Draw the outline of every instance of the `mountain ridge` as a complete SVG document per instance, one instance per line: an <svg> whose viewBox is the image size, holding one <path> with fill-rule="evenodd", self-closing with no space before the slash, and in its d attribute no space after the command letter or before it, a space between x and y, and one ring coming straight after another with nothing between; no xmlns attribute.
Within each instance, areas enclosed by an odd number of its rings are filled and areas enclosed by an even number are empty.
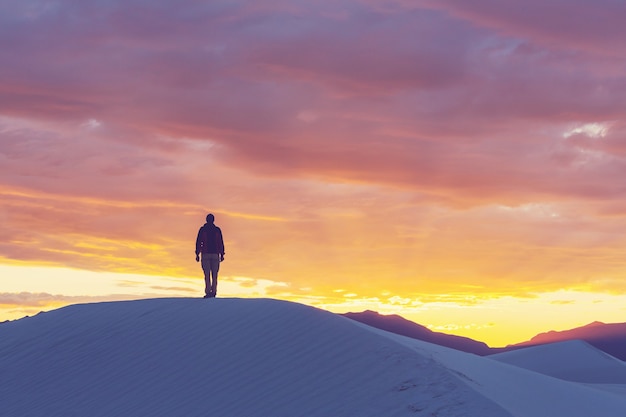
<svg viewBox="0 0 626 417"><path fill-rule="evenodd" d="M465 337L436 332L433 331L424 326L406 319L399 315L383 315L371 310L366 310L359 313L350 312L341 314L349 318L374 327L394 333L458 350L483 356L493 353L492 348L489 348L487 344Z"/></svg>
<svg viewBox="0 0 626 417"><path fill-rule="evenodd" d="M366 310L362 312L351 312L341 314L346 317L380 329L436 344L483 356L490 355L540 345L570 340L582 340L610 355L626 362L626 323L606 323L595 321L583 326L563 331L551 331L540 333L526 341L501 347L490 347L484 343L467 337L458 336L435 332L422 325L404 318L396 314L390 315L383 315L371 310Z"/></svg>

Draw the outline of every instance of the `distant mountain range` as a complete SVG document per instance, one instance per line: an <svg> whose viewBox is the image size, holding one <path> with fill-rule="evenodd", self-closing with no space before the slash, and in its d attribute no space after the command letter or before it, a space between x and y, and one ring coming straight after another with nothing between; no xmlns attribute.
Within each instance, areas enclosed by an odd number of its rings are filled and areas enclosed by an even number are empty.
<svg viewBox="0 0 626 417"><path fill-rule="evenodd" d="M430 331L431 330L426 327L406 319L398 315L382 315L374 311L369 310L359 313L345 313L344 316L351 319L376 328L412 338L470 353L472 353L482 356L488 355L496 352L486 344L469 338Z"/></svg>
<svg viewBox="0 0 626 417"><path fill-rule="evenodd" d="M344 316L376 328L420 340L483 356L552 343L573 340L582 340L612 356L626 362L626 323L619 323L607 324L599 322L594 322L582 327L564 331L551 331L539 334L528 341L501 348L490 348L484 343L469 338L434 332L424 326L408 320L398 315L383 315L370 310L357 313L345 313Z"/></svg>

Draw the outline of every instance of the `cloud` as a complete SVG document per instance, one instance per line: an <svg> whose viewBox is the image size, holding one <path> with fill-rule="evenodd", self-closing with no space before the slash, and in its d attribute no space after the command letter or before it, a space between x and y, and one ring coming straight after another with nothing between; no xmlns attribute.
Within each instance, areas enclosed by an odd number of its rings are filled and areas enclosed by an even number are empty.
<svg viewBox="0 0 626 417"><path fill-rule="evenodd" d="M625 140L626 80L623 74L623 25L616 23L624 7L618 1L527 3L479 1L471 6L459 1L281 1L144 2L140 1L56 2L8 0L0 5L0 108L0 254L3 258L97 270L190 276L199 274L193 258L193 239L207 211L215 212L225 232L231 274L293 284L294 290L331 291L339 282L352 293L374 295L381 288L364 277L379 276L394 294L451 291L470 279L478 285L466 292L526 293L547 286L577 285L599 274L616 279L622 266L614 253L624 242L624 198ZM603 255L616 261L604 266Z"/></svg>
<svg viewBox="0 0 626 417"><path fill-rule="evenodd" d="M134 299L137 296L125 295L91 296L69 296L57 294L21 292L22 293L0 293L0 304L3 308L10 307L44 307L57 306L63 304L72 304L93 302Z"/></svg>
<svg viewBox="0 0 626 417"><path fill-rule="evenodd" d="M479 25L489 27L517 37L525 37L557 47L570 47L575 50L584 49L619 56L618 50L623 49L624 45L618 40L626 34L623 25L619 24L621 14L626 13L626 6L621 2L612 0L590 1L580 0L572 1L560 0L547 3L535 0L522 3L514 1L479 0L471 4L458 0L443 0L445 1L427 2L433 7L444 9L452 14L471 21Z"/></svg>

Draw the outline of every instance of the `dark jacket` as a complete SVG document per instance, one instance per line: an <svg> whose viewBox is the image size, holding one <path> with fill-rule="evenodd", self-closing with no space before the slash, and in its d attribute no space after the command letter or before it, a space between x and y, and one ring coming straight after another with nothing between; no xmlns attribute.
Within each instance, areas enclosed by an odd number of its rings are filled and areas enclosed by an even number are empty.
<svg viewBox="0 0 626 417"><path fill-rule="evenodd" d="M207 223L200 228L198 234L196 242L196 255L200 253L211 253L223 255L225 252L223 238L221 229L213 224L209 224Z"/></svg>

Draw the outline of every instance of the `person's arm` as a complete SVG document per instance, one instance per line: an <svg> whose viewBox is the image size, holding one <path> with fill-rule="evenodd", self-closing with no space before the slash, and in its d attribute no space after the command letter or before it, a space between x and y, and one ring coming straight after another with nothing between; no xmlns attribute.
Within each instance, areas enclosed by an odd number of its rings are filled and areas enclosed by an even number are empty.
<svg viewBox="0 0 626 417"><path fill-rule="evenodd" d="M198 232L198 233L196 241L196 250L195 248L196 259L197 263L199 260L199 255L201 251L202 247L202 238L201 240L202 226Z"/></svg>
<svg viewBox="0 0 626 417"><path fill-rule="evenodd" d="M225 248L223 238L222 232L220 228L218 228L218 247L220 255L220 260L223 261L224 259L225 252Z"/></svg>

